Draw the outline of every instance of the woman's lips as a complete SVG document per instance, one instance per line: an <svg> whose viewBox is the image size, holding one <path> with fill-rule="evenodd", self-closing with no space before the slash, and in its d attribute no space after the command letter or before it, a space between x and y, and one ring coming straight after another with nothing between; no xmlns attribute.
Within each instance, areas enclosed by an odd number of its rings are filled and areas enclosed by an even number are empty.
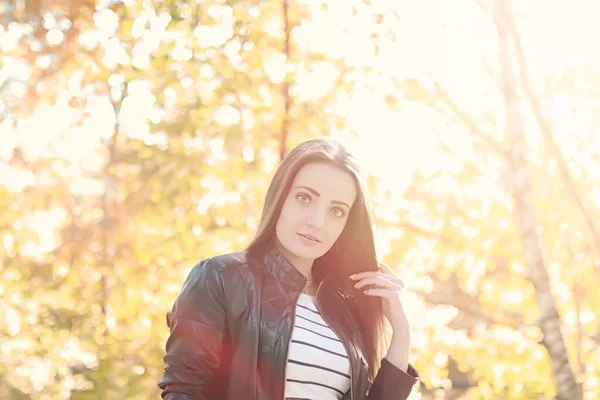
<svg viewBox="0 0 600 400"><path fill-rule="evenodd" d="M298 233L298 234L305 244L310 245L315 245L319 243L321 242L318 239L314 238L314 236L302 234Z"/></svg>

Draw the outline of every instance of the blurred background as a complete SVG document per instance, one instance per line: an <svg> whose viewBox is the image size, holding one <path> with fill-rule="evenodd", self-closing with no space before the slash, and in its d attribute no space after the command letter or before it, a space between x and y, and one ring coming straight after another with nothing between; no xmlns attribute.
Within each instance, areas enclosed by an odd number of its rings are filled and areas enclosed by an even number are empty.
<svg viewBox="0 0 600 400"><path fill-rule="evenodd" d="M406 280L404 304L413 326L411 360L423 378L410 399L600 399L600 276L600 54L595 46L600 35L597 1L419 0L0 0L0 399L157 399L167 330L165 318L191 267L206 256L243 249L254 233L267 186L281 158L300 141L327 134L337 138L355 152L366 169L374 203L379 257Z"/></svg>

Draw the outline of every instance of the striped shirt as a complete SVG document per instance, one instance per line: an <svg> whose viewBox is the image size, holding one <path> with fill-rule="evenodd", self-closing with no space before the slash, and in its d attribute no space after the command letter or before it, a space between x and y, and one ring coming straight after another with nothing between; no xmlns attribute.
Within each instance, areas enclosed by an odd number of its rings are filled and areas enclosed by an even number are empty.
<svg viewBox="0 0 600 400"><path fill-rule="evenodd" d="M316 297L301 293L297 303L295 325L289 350L286 380L285 396L286 400L304 399L319 400L339 400L350 388L350 365L347 353L343 344L335 333L322 318L316 306Z"/></svg>

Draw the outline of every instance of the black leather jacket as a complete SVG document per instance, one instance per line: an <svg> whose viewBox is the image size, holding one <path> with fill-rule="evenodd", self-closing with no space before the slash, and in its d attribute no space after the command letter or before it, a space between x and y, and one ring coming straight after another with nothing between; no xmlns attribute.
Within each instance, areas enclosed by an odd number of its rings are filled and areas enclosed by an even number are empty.
<svg viewBox="0 0 600 400"><path fill-rule="evenodd" d="M256 260L243 252L216 256L199 262L189 274L171 312L167 313L167 324L171 330L166 345L164 376L158 382L162 398L168 400L200 400L207 399L230 400L284 400L287 353L294 324L296 303L307 282L306 278L274 248ZM351 389L343 396L342 400L405 400L420 377L410 364L407 374L384 359L373 383L368 380L368 364L363 352L363 342L351 309L353 295L322 280L317 291L317 300L322 316L337 334L348 351L351 368Z"/></svg>

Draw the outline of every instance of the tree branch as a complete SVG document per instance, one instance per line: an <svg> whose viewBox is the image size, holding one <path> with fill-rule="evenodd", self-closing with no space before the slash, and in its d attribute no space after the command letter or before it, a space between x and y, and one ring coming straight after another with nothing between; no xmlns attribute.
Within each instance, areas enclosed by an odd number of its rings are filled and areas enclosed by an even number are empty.
<svg viewBox="0 0 600 400"><path fill-rule="evenodd" d="M400 224L389 224L396 228L408 230L430 239L436 240L444 244L452 247L458 250L472 253L483 260L490 260L490 262L495 262L495 260L491 260L491 255L489 250L475 248L472 242L463 242L455 236L449 236L442 233L433 231L414 225L407 223L402 223ZM384 223L382 226L386 226Z"/></svg>
<svg viewBox="0 0 600 400"><path fill-rule="evenodd" d="M489 176L486 172L481 169L479 165L475 162L472 163L476 165L478 172L479 170L480 176L479 174L480 179L485 179L495 185L501 190L508 193L508 189L504 181L500 180L494 178ZM453 151L450 147L443 139L440 132L436 132L437 139L442 148L451 155L456 156Z"/></svg>
<svg viewBox="0 0 600 400"><path fill-rule="evenodd" d="M490 9L483 4L480 0L474 0L474 1L482 10L483 11L489 14L490 13Z"/></svg>
<svg viewBox="0 0 600 400"><path fill-rule="evenodd" d="M510 327L518 330L522 328L525 324L522 316L515 313L510 313L498 308L494 308L482 305L478 298L471 295L462 290L458 285L455 272L451 275L450 279L443 279L440 274L434 271L430 271L429 275L438 285L437 290L428 291L420 290L415 290L415 292L421 295L428 303L439 305L450 305L455 307L464 313L479 319L496 324Z"/></svg>
<svg viewBox="0 0 600 400"><path fill-rule="evenodd" d="M454 112L462 123L486 143L489 148L490 148L503 159L507 159L507 150L503 147L501 143L489 135L483 133L483 132L468 114L461 110L450 97L447 92L439 83L434 80L433 83L436 89L437 93L441 98Z"/></svg>

